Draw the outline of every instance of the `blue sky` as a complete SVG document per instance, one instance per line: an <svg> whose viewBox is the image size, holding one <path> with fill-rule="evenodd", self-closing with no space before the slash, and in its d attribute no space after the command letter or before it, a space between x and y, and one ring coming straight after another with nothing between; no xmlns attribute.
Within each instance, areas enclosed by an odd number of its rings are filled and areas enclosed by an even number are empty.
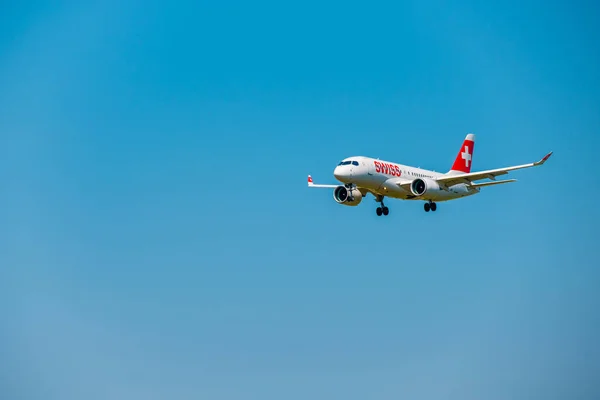
<svg viewBox="0 0 600 400"><path fill-rule="evenodd" d="M599 11L595 2L378 2L191 2L36 2L8 6L0 17L0 178L2 182L0 260L0 394L10 399L120 399L125 398L304 399L308 398L383 399L590 399L599 397L600 274L596 258L599 184L594 150L600 145ZM437 213L425 213L420 202L387 201L391 215L377 218L372 197L356 208L337 206L329 190L307 189L306 175L331 184L333 167L344 157L361 154L441 171L448 170L466 133L477 134L473 166L477 170L535 161L552 149L556 154L543 167L515 172L517 183L488 189L471 198L439 205Z"/></svg>

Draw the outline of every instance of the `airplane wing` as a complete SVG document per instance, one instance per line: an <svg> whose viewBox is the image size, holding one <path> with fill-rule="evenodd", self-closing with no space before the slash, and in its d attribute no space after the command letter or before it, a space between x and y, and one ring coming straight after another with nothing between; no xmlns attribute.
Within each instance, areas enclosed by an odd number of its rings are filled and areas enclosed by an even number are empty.
<svg viewBox="0 0 600 400"><path fill-rule="evenodd" d="M448 187L461 183L470 184L475 181L487 178L493 180L498 176L506 174L510 171L543 165L554 152L550 152L539 161L527 164L496 169L484 171L468 173L456 175L449 175L438 177L435 180L441 185ZM497 183L508 183L508 181L500 181Z"/></svg>
<svg viewBox="0 0 600 400"><path fill-rule="evenodd" d="M312 175L308 175L308 187L327 188L335 188L341 185L337 184L339 185L323 184L314 184L313 180L311 176Z"/></svg>

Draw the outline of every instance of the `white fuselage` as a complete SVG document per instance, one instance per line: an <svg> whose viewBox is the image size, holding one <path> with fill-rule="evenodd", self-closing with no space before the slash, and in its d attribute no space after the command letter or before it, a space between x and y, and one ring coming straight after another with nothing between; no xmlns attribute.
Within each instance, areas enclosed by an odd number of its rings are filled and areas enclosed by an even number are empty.
<svg viewBox="0 0 600 400"><path fill-rule="evenodd" d="M448 174L413 167L387 161L361 156L345 158L334 170L334 177L344 184L355 184L359 189L363 188L381 196L403 199L427 200L436 201L445 201L464 197L479 193L479 188L470 188L465 184L457 184L442 190L433 191L425 196L416 197L411 191L401 187L396 183L412 181L419 178L434 183L433 179Z"/></svg>

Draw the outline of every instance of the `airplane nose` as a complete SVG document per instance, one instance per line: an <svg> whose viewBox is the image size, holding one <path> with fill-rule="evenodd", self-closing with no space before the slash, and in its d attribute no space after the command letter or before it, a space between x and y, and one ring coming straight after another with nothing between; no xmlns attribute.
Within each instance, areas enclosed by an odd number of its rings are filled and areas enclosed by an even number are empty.
<svg viewBox="0 0 600 400"><path fill-rule="evenodd" d="M334 177L340 181L344 182L349 176L349 172L347 169L340 166L339 166L334 169Z"/></svg>
<svg viewBox="0 0 600 400"><path fill-rule="evenodd" d="M335 168L333 174L336 179L340 180L341 178L341 171L339 166Z"/></svg>

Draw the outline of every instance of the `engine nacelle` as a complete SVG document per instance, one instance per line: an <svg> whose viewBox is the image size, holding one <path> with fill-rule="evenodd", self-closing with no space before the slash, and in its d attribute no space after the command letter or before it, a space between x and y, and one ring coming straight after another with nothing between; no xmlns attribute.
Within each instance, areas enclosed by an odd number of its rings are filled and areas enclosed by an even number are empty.
<svg viewBox="0 0 600 400"><path fill-rule="evenodd" d="M337 203L349 206L357 206L362 201L363 195L358 189L354 188L347 188L344 186L339 186L334 189L333 195L334 199Z"/></svg>
<svg viewBox="0 0 600 400"><path fill-rule="evenodd" d="M417 178L411 183L410 187L412 194L419 197L427 195L434 195L443 191L437 182L429 178Z"/></svg>

